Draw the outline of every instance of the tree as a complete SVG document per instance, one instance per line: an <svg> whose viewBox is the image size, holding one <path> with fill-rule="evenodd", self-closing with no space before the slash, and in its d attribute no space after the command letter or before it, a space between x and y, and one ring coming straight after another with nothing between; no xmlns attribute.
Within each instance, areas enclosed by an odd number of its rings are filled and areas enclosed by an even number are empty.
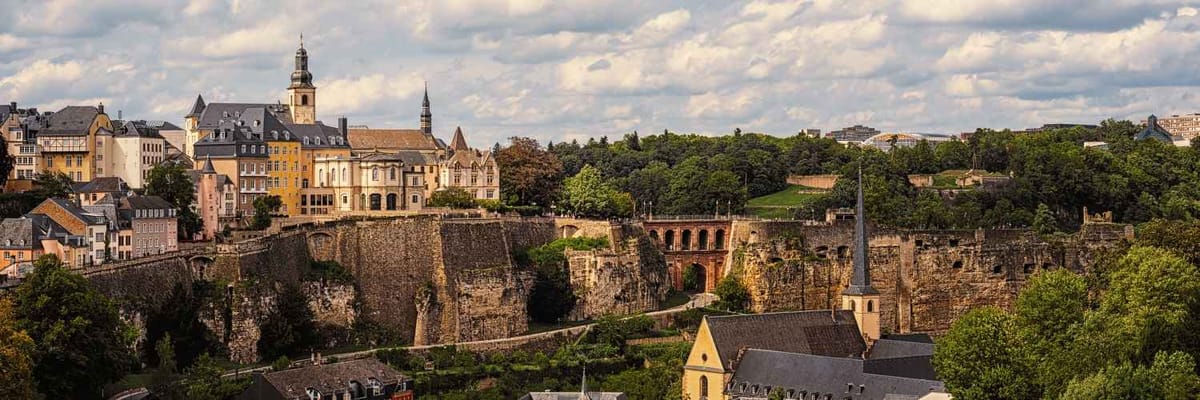
<svg viewBox="0 0 1200 400"><path fill-rule="evenodd" d="M604 179L599 170L591 165L585 165L578 174L565 180L563 187L563 206L566 210L574 212L583 216L596 217L628 216L632 211L632 198L628 198L628 194L619 192L611 183Z"/></svg>
<svg viewBox="0 0 1200 400"><path fill-rule="evenodd" d="M1061 400L1109 400L1132 399L1152 399L1177 400L1194 399L1200 389L1200 380L1194 371L1195 363L1191 356L1183 352L1157 353L1151 367L1136 366L1128 362L1113 366L1106 367L1094 374L1071 381L1066 387Z"/></svg>
<svg viewBox="0 0 1200 400"><path fill-rule="evenodd" d="M274 309L260 328L261 334L258 344L259 353L266 359L272 359L309 350L318 343L313 313L309 307L307 297L296 286L288 285L278 294Z"/></svg>
<svg viewBox="0 0 1200 400"><path fill-rule="evenodd" d="M95 398L104 384L116 381L129 371L133 360L122 335L124 327L111 301L94 290L84 278L65 269L56 256L46 255L36 261L34 270L17 290L16 311L19 329L26 331L36 344L34 374L40 392L50 398Z"/></svg>
<svg viewBox="0 0 1200 400"><path fill-rule="evenodd" d="M1050 234L1057 231L1056 222L1053 214L1049 207L1044 203L1039 203L1039 204L1035 213L1033 223L1034 230L1042 234Z"/></svg>
<svg viewBox="0 0 1200 400"><path fill-rule="evenodd" d="M36 399L33 374L35 346L33 340L23 331L18 329L13 302L6 298L0 298L0 372L0 398L23 399Z"/></svg>
<svg viewBox="0 0 1200 400"><path fill-rule="evenodd" d="M461 188L455 187L451 187L436 191L430 198L430 205L434 207L446 207L456 209L467 209L476 207L476 200L472 194Z"/></svg>
<svg viewBox="0 0 1200 400"><path fill-rule="evenodd" d="M281 208L282 204L280 197L276 195L270 195L256 198L253 203L255 213L252 220L251 228L255 230L263 230L269 228L272 222L272 214L276 212Z"/></svg>
<svg viewBox="0 0 1200 400"><path fill-rule="evenodd" d="M74 183L73 179L68 175L62 172L56 171L41 172L35 176L34 185L41 196L51 198L65 198L73 192L72 187Z"/></svg>
<svg viewBox="0 0 1200 400"><path fill-rule="evenodd" d="M217 341L213 334L201 321L201 311L214 296L215 288L212 282L196 281L189 287L182 284L176 284L165 301L161 302L157 309L148 312L145 318L145 338L148 343L155 343L165 337L170 337L173 362L181 368L189 367L196 358L215 349ZM146 349L145 359L148 364L155 365L161 363L156 347Z"/></svg>
<svg viewBox="0 0 1200 400"><path fill-rule="evenodd" d="M0 136L0 188L5 186L9 175L14 167L14 158L8 151L8 145L7 141L4 137ZM5 122L0 119L0 123Z"/></svg>
<svg viewBox="0 0 1200 400"><path fill-rule="evenodd" d="M534 139L521 137L511 137L509 146L502 148L497 156L497 163L500 170L500 182L502 194L510 203L547 206L557 198L557 193L561 184L561 176L564 164L554 154L542 149Z"/></svg>
<svg viewBox="0 0 1200 400"><path fill-rule="evenodd" d="M192 204L195 200L195 188L191 179L182 165L174 163L167 163L154 166L148 174L145 189L147 195L159 196L172 205L177 210L178 232L179 237L183 239L191 239L201 228L201 222L198 216L192 208Z"/></svg>
<svg viewBox="0 0 1200 400"><path fill-rule="evenodd" d="M1085 278L1066 269L1057 269L1036 274L1018 296L1014 311L1014 324L1017 336L1025 346L1026 352L1037 369L1036 382L1047 391L1047 397L1056 397L1075 373L1072 359L1076 356L1073 346L1075 333L1084 320L1085 311L1089 307L1087 282Z"/></svg>
<svg viewBox="0 0 1200 400"><path fill-rule="evenodd" d="M1013 318L1001 310L993 307L983 307L970 310L953 323L950 329L935 348L933 359L934 368L950 393L957 399L1040 399L1039 387L1030 380L1033 371L1024 353L1014 328Z"/></svg>
<svg viewBox="0 0 1200 400"><path fill-rule="evenodd" d="M237 379L223 379L224 369L212 358L207 353L198 358L193 366L185 370L185 377L182 381L188 400L222 400L232 398L243 391L250 383L249 378Z"/></svg>
<svg viewBox="0 0 1200 400"><path fill-rule="evenodd" d="M154 344L154 348L158 358L157 368L152 375L149 390L157 398L169 400L174 399L185 399L186 397L177 372L177 367L174 357L174 349L170 335L168 334Z"/></svg>
<svg viewBox="0 0 1200 400"><path fill-rule="evenodd" d="M735 275L731 274L720 280L713 292L719 299L714 307L734 312L745 312L750 302L749 292Z"/></svg>

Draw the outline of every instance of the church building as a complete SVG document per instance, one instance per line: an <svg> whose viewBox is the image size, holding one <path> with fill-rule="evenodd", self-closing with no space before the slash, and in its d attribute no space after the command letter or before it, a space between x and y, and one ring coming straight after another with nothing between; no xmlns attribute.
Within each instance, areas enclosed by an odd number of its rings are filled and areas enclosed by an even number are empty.
<svg viewBox="0 0 1200 400"><path fill-rule="evenodd" d="M922 399L944 397L944 384L937 380L932 364L933 343L926 335L882 335L880 329L879 292L872 286L868 256L868 243L860 171L857 201L853 268L849 286L842 291L842 309L704 317L683 368L682 393L685 400L768 399L773 392L785 399L808 400L859 399L873 400L894 399Z"/></svg>

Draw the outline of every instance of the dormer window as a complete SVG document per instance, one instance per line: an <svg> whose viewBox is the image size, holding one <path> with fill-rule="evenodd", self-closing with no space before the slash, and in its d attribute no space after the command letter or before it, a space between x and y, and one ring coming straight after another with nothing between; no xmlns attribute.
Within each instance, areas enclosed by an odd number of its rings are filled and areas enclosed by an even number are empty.
<svg viewBox="0 0 1200 400"><path fill-rule="evenodd" d="M308 396L309 400L320 400L321 396L321 393L317 390L313 388L306 388L306 395Z"/></svg>
<svg viewBox="0 0 1200 400"><path fill-rule="evenodd" d="M307 137L303 137L303 141L302 139L303 145L309 145L309 138Z"/></svg>
<svg viewBox="0 0 1200 400"><path fill-rule="evenodd" d="M382 383L378 380L374 378L369 378L368 383L369 388L373 396L379 396L383 394L383 387Z"/></svg>

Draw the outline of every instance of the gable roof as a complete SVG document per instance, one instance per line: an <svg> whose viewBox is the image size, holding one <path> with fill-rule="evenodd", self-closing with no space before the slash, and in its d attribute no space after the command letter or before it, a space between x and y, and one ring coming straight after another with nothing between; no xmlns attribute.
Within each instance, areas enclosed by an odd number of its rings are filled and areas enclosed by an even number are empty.
<svg viewBox="0 0 1200 400"><path fill-rule="evenodd" d="M115 128L114 136L133 136L149 138L162 138L158 128L153 127L143 120L133 120L129 121L112 121Z"/></svg>
<svg viewBox="0 0 1200 400"><path fill-rule="evenodd" d="M191 110L184 118L193 117L197 117L201 115L206 107L205 103L202 97L202 95L198 94L196 99Z"/></svg>
<svg viewBox="0 0 1200 400"><path fill-rule="evenodd" d="M121 200L121 207L127 209L131 209L135 210L140 209L170 209L175 207L165 200L158 196L148 195L150 196L134 196L125 198Z"/></svg>
<svg viewBox="0 0 1200 400"><path fill-rule="evenodd" d="M253 103L211 103L204 107L203 111L199 116L198 125L198 129L212 129L216 128L224 121L236 121L242 119L242 113L251 108L263 108L277 119L283 122L291 122L291 119L288 106L281 104Z"/></svg>
<svg viewBox="0 0 1200 400"><path fill-rule="evenodd" d="M860 357L867 349L851 311L847 310L808 311L705 317L709 331L724 367L728 370L740 349L748 348L837 357Z"/></svg>
<svg viewBox="0 0 1200 400"><path fill-rule="evenodd" d="M424 150L431 151L440 149L438 142L430 135L424 134L420 129L386 129L350 128L348 134L348 142L353 149L360 150L385 149L390 150Z"/></svg>
<svg viewBox="0 0 1200 400"><path fill-rule="evenodd" d="M100 112L95 106L67 106L61 110L53 113L43 121L44 125L38 131L38 136L68 136L87 135L89 129Z"/></svg>
<svg viewBox="0 0 1200 400"><path fill-rule="evenodd" d="M146 126L157 129L161 131L180 131L184 129L172 123L166 121L158 120L152 120L148 121L144 121Z"/></svg>
<svg viewBox="0 0 1200 400"><path fill-rule="evenodd" d="M90 181L85 183L75 188L75 192L80 193L122 192L128 191L128 187L124 181L118 177L97 177Z"/></svg>
<svg viewBox="0 0 1200 400"><path fill-rule="evenodd" d="M1138 141L1150 139L1158 140L1168 143L1173 143L1172 135L1158 124L1156 116L1150 115L1147 120L1147 126L1141 131L1134 136L1134 140L1138 140Z"/></svg>
<svg viewBox="0 0 1200 400"><path fill-rule="evenodd" d="M104 224L104 217L90 213L87 211L77 206L72 202L68 200L59 198L49 198L41 204L45 204L48 202L64 210L67 214L76 219L85 225L95 225Z"/></svg>
<svg viewBox="0 0 1200 400"><path fill-rule="evenodd" d="M892 372L868 366L862 359L833 357L755 349L750 349L744 354L727 390L731 394L744 394L759 398L767 398L762 392L768 387L807 393L832 394L838 399L850 391L854 399L882 399L891 394L912 395L918 396L945 390L943 382L932 379L926 379L888 374ZM757 386L760 390L757 396L751 392ZM926 358L925 364L930 364Z"/></svg>
<svg viewBox="0 0 1200 400"><path fill-rule="evenodd" d="M0 248L9 249L37 250L42 248L41 239L70 236L68 232L61 226L45 215L39 214L28 214L18 218L7 218L0 221Z"/></svg>
<svg viewBox="0 0 1200 400"><path fill-rule="evenodd" d="M337 128L325 125L319 121L313 124L296 124L285 121L285 127L302 143L301 147L304 149L319 148L345 148L347 149L351 147L347 139L342 137L341 133Z"/></svg>
<svg viewBox="0 0 1200 400"><path fill-rule="evenodd" d="M347 391L350 381L356 381L366 386L371 378L378 380L384 385L394 384L408 379L406 377L388 366L374 359L361 359L356 360L285 370L263 374L263 379L276 391L285 398L304 397L306 388L313 388L325 395Z"/></svg>
<svg viewBox="0 0 1200 400"><path fill-rule="evenodd" d="M450 146L450 149L454 151L466 151L470 149L465 140L461 127L456 127Z"/></svg>

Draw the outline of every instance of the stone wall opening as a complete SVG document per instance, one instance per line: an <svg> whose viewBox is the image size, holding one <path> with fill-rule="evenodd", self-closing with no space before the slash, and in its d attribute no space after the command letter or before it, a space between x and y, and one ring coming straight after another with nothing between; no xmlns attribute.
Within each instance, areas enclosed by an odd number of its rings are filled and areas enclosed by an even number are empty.
<svg viewBox="0 0 1200 400"><path fill-rule="evenodd" d="M703 265L696 263L692 263L685 271L683 277L683 289L685 292L692 293L704 292L707 288L707 270Z"/></svg>

